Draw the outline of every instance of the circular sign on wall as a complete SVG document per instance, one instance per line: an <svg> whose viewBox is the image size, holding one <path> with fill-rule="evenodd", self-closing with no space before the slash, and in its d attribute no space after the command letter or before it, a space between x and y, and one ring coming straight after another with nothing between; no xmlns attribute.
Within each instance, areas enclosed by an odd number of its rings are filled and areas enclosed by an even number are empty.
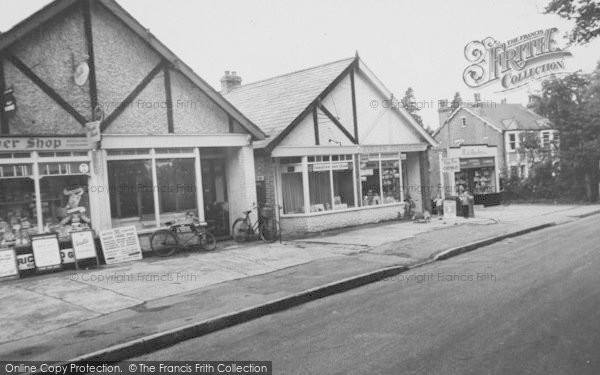
<svg viewBox="0 0 600 375"><path fill-rule="evenodd" d="M89 167L87 163L82 163L79 165L79 169L80 173L84 173L84 174L89 172Z"/></svg>
<svg viewBox="0 0 600 375"><path fill-rule="evenodd" d="M90 69L87 63L88 62L82 62L78 64L77 65L74 74L74 80L76 85L80 86L84 85L87 81L90 71Z"/></svg>

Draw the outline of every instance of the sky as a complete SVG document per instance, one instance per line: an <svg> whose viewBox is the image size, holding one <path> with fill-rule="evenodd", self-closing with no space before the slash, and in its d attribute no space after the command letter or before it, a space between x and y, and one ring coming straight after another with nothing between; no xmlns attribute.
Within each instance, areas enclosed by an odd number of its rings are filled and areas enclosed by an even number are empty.
<svg viewBox="0 0 600 375"><path fill-rule="evenodd" d="M437 103L438 99L451 99L458 90L465 101L472 101L474 92L479 92L483 101L518 103L526 104L528 95L540 87L535 83L507 93L498 93L499 85L473 90L462 81L463 72L469 64L464 55L464 48L469 42L490 37L504 41L541 29L558 27L558 45L565 45L561 38L574 24L555 15L542 14L548 0L456 0L452 1L362 0L161 0L116 0L124 8L205 80L218 90L225 70L236 71L246 83L353 56L357 51L364 62L397 97L402 97L408 87L413 87L417 101L424 107L420 113L426 125L434 129L438 127ZM49 0L0 0L0 31L7 31L15 24L47 4ZM593 70L600 58L600 38L584 46L570 46L573 56L565 61L567 72Z"/></svg>

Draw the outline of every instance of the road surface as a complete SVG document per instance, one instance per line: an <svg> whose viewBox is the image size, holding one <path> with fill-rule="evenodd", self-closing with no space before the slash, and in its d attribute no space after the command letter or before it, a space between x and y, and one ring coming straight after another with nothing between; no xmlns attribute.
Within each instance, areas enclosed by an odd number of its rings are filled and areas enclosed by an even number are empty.
<svg viewBox="0 0 600 375"><path fill-rule="evenodd" d="M600 215L504 241L454 258L415 269L394 278L330 297L193 340L135 359L142 360L272 360L275 374L595 374L600 374Z"/></svg>

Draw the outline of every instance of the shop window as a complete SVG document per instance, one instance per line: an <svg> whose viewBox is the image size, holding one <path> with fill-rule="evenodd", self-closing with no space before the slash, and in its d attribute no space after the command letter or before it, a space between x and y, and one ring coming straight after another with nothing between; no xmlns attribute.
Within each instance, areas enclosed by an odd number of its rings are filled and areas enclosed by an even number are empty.
<svg viewBox="0 0 600 375"><path fill-rule="evenodd" d="M108 168L111 212L114 222L114 226L121 226L127 223L134 224L141 228L148 227L154 227L156 224L155 219L153 185L152 180L152 164L150 160L126 160L121 161L108 161Z"/></svg>
<svg viewBox="0 0 600 375"><path fill-rule="evenodd" d="M197 205L196 184L195 163L195 159L174 159L162 160L156 160L157 184L157 189L159 197L160 217L161 223L186 217L186 213L191 212L197 217Z"/></svg>
<svg viewBox="0 0 600 375"><path fill-rule="evenodd" d="M401 196L399 161L397 160L382 160L381 164L382 166L382 181L383 199L383 203L395 203L401 201Z"/></svg>
<svg viewBox="0 0 600 375"><path fill-rule="evenodd" d="M304 213L304 197L302 173L300 172L293 172L293 168L291 172L281 174L283 209L284 214L291 214Z"/></svg>
<svg viewBox="0 0 600 375"><path fill-rule="evenodd" d="M352 163L348 163L347 169L335 170L332 171L333 176L334 196L334 201L333 208L337 210L355 207L353 181Z"/></svg>
<svg viewBox="0 0 600 375"><path fill-rule="evenodd" d="M90 213L89 208L89 198L87 188L89 178L85 175L66 175L62 176L46 176L40 179L40 186L42 209L44 232L57 232L61 238L68 238L71 231L75 231L91 227Z"/></svg>
<svg viewBox="0 0 600 375"><path fill-rule="evenodd" d="M0 242L2 246L22 245L28 243L30 235L37 233L37 223L34 181L30 177L31 165L22 166L4 165L0 167L2 174L0 177ZM14 176L23 176L17 178Z"/></svg>
<svg viewBox="0 0 600 375"><path fill-rule="evenodd" d="M363 206L382 204L380 181L380 175L378 155L375 156L371 155L367 156L363 155L361 158L360 172L363 198L362 199Z"/></svg>
<svg viewBox="0 0 600 375"><path fill-rule="evenodd" d="M331 182L330 177L329 164L316 164L314 165L309 165L308 177L309 185L310 207L310 212L315 212L328 211L332 209L331 194Z"/></svg>

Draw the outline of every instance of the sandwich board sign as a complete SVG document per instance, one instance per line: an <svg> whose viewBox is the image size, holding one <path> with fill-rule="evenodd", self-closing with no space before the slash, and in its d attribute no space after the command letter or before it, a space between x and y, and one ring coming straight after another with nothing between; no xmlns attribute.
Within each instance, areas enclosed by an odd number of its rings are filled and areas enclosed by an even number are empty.
<svg viewBox="0 0 600 375"><path fill-rule="evenodd" d="M31 236L31 243L36 269L41 271L59 269L61 267L62 262L58 236L55 232L51 234L43 234Z"/></svg>
<svg viewBox="0 0 600 375"><path fill-rule="evenodd" d="M83 260L90 259L95 259L96 266L99 265L97 253L94 239L93 230L82 230L84 231L71 232L71 238L72 242L74 259L76 268L79 269L79 262Z"/></svg>
<svg viewBox="0 0 600 375"><path fill-rule="evenodd" d="M19 270L18 266L16 253L14 248L4 248L0 250L0 280L18 278L19 276Z"/></svg>
<svg viewBox="0 0 600 375"><path fill-rule="evenodd" d="M460 159L458 158L444 158L442 159L443 163L443 172L447 173L451 173L460 172Z"/></svg>
<svg viewBox="0 0 600 375"><path fill-rule="evenodd" d="M443 215L444 219L453 219L457 217L457 205L455 200L444 200L443 205Z"/></svg>
<svg viewBox="0 0 600 375"><path fill-rule="evenodd" d="M100 238L104 257L106 264L112 264L135 260L142 260L142 254L137 233L135 226L126 226L128 227L123 227L104 230L100 232Z"/></svg>

